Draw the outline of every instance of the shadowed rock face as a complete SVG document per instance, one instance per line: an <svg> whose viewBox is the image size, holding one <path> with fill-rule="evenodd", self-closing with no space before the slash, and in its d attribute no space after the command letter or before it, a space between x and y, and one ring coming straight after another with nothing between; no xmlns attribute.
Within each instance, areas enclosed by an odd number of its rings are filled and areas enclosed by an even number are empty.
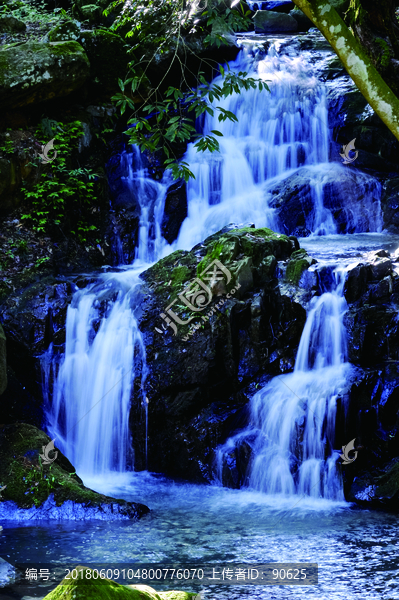
<svg viewBox="0 0 399 600"><path fill-rule="evenodd" d="M50 464L44 464L45 448L51 440L44 432L31 425L20 423L0 427L0 481L3 487L0 502L0 514L2 518L22 520L32 518L67 518L75 520L96 519L118 520L123 519L137 519L150 510L144 505L114 499L95 492L85 487L82 481L75 473L75 469L66 457L57 449L55 455L49 451L48 456L50 460L56 459Z"/></svg>
<svg viewBox="0 0 399 600"><path fill-rule="evenodd" d="M0 50L0 107L4 109L10 107L14 108L44 101L57 97L66 96L80 87L89 75L89 61L82 47L74 41L50 43L30 42L14 47L7 47Z"/></svg>
<svg viewBox="0 0 399 600"><path fill-rule="evenodd" d="M270 10L259 10L255 13L254 17L255 33L269 33L292 32L296 31L298 27L297 21L291 16L287 14ZM291 10L292 5L288 6Z"/></svg>
<svg viewBox="0 0 399 600"><path fill-rule="evenodd" d="M259 382L292 368L295 352L305 320L305 310L288 296L280 293L276 271L279 261L287 260L298 246L296 240L266 229L245 228L219 232L188 252L178 251L160 261L142 275L148 291L141 305L140 328L144 334L149 372L147 380L148 400L148 468L195 481L208 481L212 479L215 447L246 422L246 403ZM240 286L235 294L217 296L217 288L211 301L192 323L200 327L189 334L191 324L180 326L175 336L171 328L161 328L165 322L160 316L188 283L210 265L216 258L232 273L231 285ZM135 450L135 468L145 468L145 433L144 414L139 396L133 400L131 424ZM179 316L185 321L195 314L188 309ZM149 286L156 290L151 295Z"/></svg>

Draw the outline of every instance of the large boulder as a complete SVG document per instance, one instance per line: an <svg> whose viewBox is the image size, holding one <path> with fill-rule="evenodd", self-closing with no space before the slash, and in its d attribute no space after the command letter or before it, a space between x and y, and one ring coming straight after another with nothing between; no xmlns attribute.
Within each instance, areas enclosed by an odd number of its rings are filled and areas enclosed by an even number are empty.
<svg viewBox="0 0 399 600"><path fill-rule="evenodd" d="M47 455L45 449L52 440L45 433L32 425L20 423L2 426L0 430L0 481L3 487L0 502L0 518L16 520L37 519L70 519L74 520L97 519L111 520L136 519L149 512L147 506L105 496L85 487L82 481L76 474L74 468L67 458L58 450L48 449ZM51 463L47 465L42 456L47 456Z"/></svg>
<svg viewBox="0 0 399 600"><path fill-rule="evenodd" d="M289 11L289 15L294 18L298 26L296 30L300 32L307 31L314 26L313 22L304 14L302 10L298 8L295 8Z"/></svg>
<svg viewBox="0 0 399 600"><path fill-rule="evenodd" d="M229 226L189 251L176 251L142 274L144 280L140 324L147 350L148 380L148 469L196 481L210 481L213 477L214 448L246 423L246 405L256 385L276 374L291 370L306 316L306 311L287 294L281 294L277 274L279 264L286 261L298 247L298 241L265 229ZM190 281L215 266L214 260L219 261L231 274L230 282L219 273L211 287L212 296L202 311L194 311L177 298ZM137 391L132 404L131 422L136 468L146 468L142 402ZM193 320L173 328L167 326L170 307L182 321ZM187 299L192 305L196 298L201 302L205 298L197 293Z"/></svg>
<svg viewBox="0 0 399 600"><path fill-rule="evenodd" d="M70 20L67 21L58 25L53 29L49 32L48 37L50 42L75 41L79 39L80 33L80 26L78 22Z"/></svg>
<svg viewBox="0 0 399 600"><path fill-rule="evenodd" d="M31 42L0 48L0 108L14 108L45 101L56 97L65 96L82 86L89 74L89 61L81 45L75 41L50 43Z"/></svg>
<svg viewBox="0 0 399 600"><path fill-rule="evenodd" d="M1 33L5 32L10 33L20 33L26 31L26 26L24 22L10 15L4 15L0 17L0 31Z"/></svg>
<svg viewBox="0 0 399 600"><path fill-rule="evenodd" d="M254 16L255 33L280 33L297 31L298 25L296 20L288 14L265 10L258 10Z"/></svg>
<svg viewBox="0 0 399 600"><path fill-rule="evenodd" d="M349 169L345 169L334 162L329 167L322 170L318 167L302 167L284 179L268 187L269 199L269 206L274 209L286 234L301 237L306 237L316 230L318 220L322 223L332 217L337 229L337 233L349 233L374 231L379 217L379 187L375 179L365 174ZM315 191L321 187L322 191L323 208L317 208L318 202Z"/></svg>

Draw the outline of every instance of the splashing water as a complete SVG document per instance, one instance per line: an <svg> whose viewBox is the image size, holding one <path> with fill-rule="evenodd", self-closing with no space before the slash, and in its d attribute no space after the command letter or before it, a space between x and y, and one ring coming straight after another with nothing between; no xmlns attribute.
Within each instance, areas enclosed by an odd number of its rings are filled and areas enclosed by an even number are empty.
<svg viewBox="0 0 399 600"><path fill-rule="evenodd" d="M253 459L249 475L249 487L270 494L305 494L316 498L321 497L336 500L344 500L340 477L336 467L338 453L333 451L337 398L344 389L352 366L346 362L346 334L343 322L343 317L347 306L343 294L345 271L337 268L334 272L334 279L331 290L314 299L301 337L294 373L276 377L254 395L250 403L250 425L248 429L229 439L217 452L217 472L220 480L225 456L235 450L244 440L256 436L253 445Z"/></svg>
<svg viewBox="0 0 399 600"><path fill-rule="evenodd" d="M239 223L254 222L258 228L265 226L284 234L284 224L279 221L274 209L269 206L270 188L305 166L310 177L310 191L313 210L307 224L309 230L317 235L333 234L338 231L331 209L326 207L323 200L325 187L332 179L348 180L350 209L345 210L350 231L380 231L382 223L379 200L382 187L373 177L362 173L355 182L341 163L329 163L330 131L328 125L328 109L325 88L314 74L312 66L302 57L279 56L277 43L273 43L265 56L253 55L253 49L244 49L230 66L234 71L248 71L250 76L264 80L269 85L270 93L255 89L232 95L220 102L221 107L234 113L238 119L237 124L230 121L219 123L217 110L214 116L206 115L203 131L208 134L215 129L224 134L219 139L220 153L197 153L193 143L189 145L185 158L196 178L187 184L188 213L173 248L188 249L230 222ZM367 206L356 207L357 198L365 200Z"/></svg>
<svg viewBox="0 0 399 600"><path fill-rule="evenodd" d="M128 419L133 380L140 379L143 399L143 410L147 410L144 391L146 370L144 344L132 309L139 282L139 272L177 248L188 249L231 222L239 223L254 222L257 227L267 226L277 231L285 231L275 212L268 204L270 186L302 168L313 170L312 189L314 209L308 225L317 234L337 232L332 212L324 203L326 169L334 168L340 177L346 170L341 165L328 163L329 135L326 94L323 86L312 73L312 66L302 57L278 56L278 45L272 45L266 56L256 57L243 50L231 67L260 77L269 83L270 93L251 90L230 96L219 104L237 115L239 123L221 122L206 115L203 133L219 128L225 136L220 138L220 153L197 153L192 144L188 147L185 159L196 177L187 184L188 210L177 239L170 247L162 236L161 227L169 181L166 175L161 182L152 180L145 169L138 148L123 153L121 159L127 190L140 209L139 233L134 265L121 272L100 277L98 283L76 293L68 310L65 355L61 359L50 349L44 360L44 389L48 402L47 414L49 434L80 471L96 474L112 470L122 471L133 465ZM323 438L332 426L336 393L317 401L332 369L337 369L332 384L344 379L345 363L328 364L328 342L323 351L317 339L327 336L326 325L316 334L313 325L307 324L309 342L303 343L298 354L298 369L285 381L290 385L290 377L296 378L293 384L323 421L321 403L330 415L327 428L323 427L311 438L309 417L305 429L306 448L315 447L299 467L303 477L290 473L289 462L292 458L293 431L288 422L283 425L280 439L276 420L275 433L267 432L276 450L273 455L284 468L284 477L274 473L274 483L262 483L254 465L251 483L259 489L272 490L302 489L311 475L305 475L312 459L322 468ZM280 392L279 404L291 409L291 422L298 422L307 410L295 400L283 397ZM363 203L356 221L360 231L372 229L375 210L368 215ZM337 304L338 292L333 290L323 301L319 312L329 313ZM266 409L255 409L255 398L252 403L253 417L260 431L265 428ZM324 363L311 371L299 358L303 352L302 347L308 347L308 364ZM373 179L363 174L365 185L361 195L367 198L372 186L367 183ZM318 349L313 359L312 343ZM262 390L264 398L270 393Z"/></svg>

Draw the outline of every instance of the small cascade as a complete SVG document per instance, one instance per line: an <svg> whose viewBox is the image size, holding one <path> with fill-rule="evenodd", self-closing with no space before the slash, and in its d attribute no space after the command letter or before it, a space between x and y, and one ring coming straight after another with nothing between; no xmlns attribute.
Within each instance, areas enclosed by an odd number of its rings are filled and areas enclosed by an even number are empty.
<svg viewBox="0 0 399 600"><path fill-rule="evenodd" d="M343 322L346 304L343 294L345 271L335 268L331 289L314 299L300 341L294 373L273 378L262 390L254 395L250 403L250 424L247 430L229 439L217 452L217 468L219 480L223 471L223 462L246 440L251 439L252 459L248 481L251 488L270 494L305 494L315 498L322 497L335 500L344 500L340 477L336 467L338 453L333 451L337 397L345 386L351 367L346 361L346 334Z"/></svg>
<svg viewBox="0 0 399 600"><path fill-rule="evenodd" d="M121 177L130 193L132 200L136 201L140 209L140 213L138 243L135 254L135 260L145 264L151 263L159 259L167 245L161 233L161 225L164 212L166 194L170 180L170 174L167 170L161 182L150 178L147 170L143 164L143 157L138 146L132 146L130 152L124 151L121 156L121 168L127 174Z"/></svg>
<svg viewBox="0 0 399 600"><path fill-rule="evenodd" d="M137 273L129 272L118 276L104 276L102 281L76 293L67 313L65 354L60 364L50 348L46 361L47 365L46 387L48 396L53 396L47 413L49 434L57 440L57 445L68 457L80 473L98 474L114 471L123 472L132 468L131 439L129 428L129 412L133 381L140 374L143 407L146 411L144 388L146 374L146 357L144 345L131 306L136 304L136 289L140 284ZM52 394L49 394L52 379Z"/></svg>
<svg viewBox="0 0 399 600"><path fill-rule="evenodd" d="M234 113L238 119L237 124L230 121L219 123L216 110L214 118L207 114L205 118L204 133L208 133L215 128L224 134L219 140L221 153L197 153L193 145L189 145L185 158L196 177L187 184L188 216L182 225L176 246L182 248L195 244L232 221L238 223L252 221L259 227L264 225L280 232L280 226L272 208L268 208L267 195L264 188L265 182L276 181L303 165L313 165L328 162L329 135L327 107L325 89L311 71L311 67L304 59L279 56L277 43L271 45L266 56L258 54L254 56L251 50L242 50L235 62L229 64L233 70L249 72L250 76L265 79L270 89L270 93L254 89L230 96L219 103L222 107Z"/></svg>

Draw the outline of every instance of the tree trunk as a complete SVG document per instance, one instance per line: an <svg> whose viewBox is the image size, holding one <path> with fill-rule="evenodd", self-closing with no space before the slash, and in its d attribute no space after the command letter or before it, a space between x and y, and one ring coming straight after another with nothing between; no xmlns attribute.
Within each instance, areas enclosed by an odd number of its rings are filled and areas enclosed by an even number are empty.
<svg viewBox="0 0 399 600"><path fill-rule="evenodd" d="M339 57L352 80L375 111L399 141L399 100L377 70L367 52L351 32L332 5L326 0L292 0L296 5L309 17L331 45ZM384 1L389 4L390 0ZM382 5L384 0L380 0Z"/></svg>

